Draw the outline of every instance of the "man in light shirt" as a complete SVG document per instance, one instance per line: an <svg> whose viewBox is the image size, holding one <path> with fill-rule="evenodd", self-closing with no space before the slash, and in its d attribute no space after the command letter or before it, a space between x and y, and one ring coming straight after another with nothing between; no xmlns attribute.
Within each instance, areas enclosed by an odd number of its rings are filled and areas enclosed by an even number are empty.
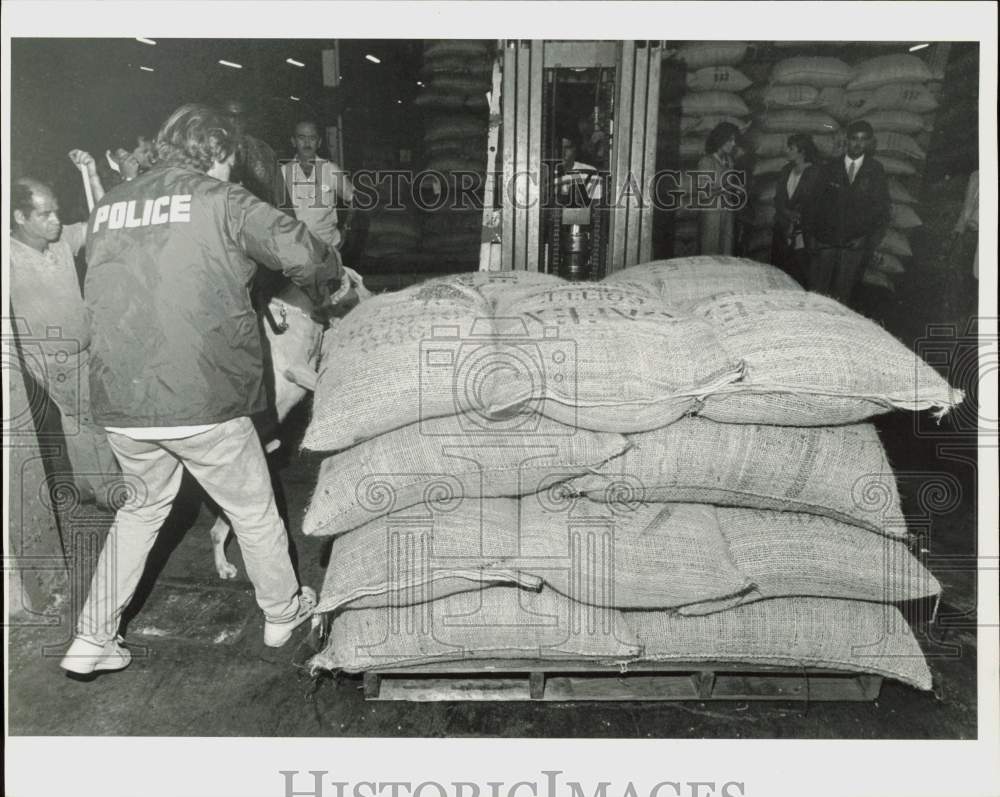
<svg viewBox="0 0 1000 797"><path fill-rule="evenodd" d="M284 179L290 203L297 219L305 224L310 232L329 246L339 250L342 236L338 224L337 202L342 200L346 203L353 202L354 188L349 178L337 164L322 158L317 155L321 139L317 124L311 121L302 121L297 124L291 141L296 153L295 159L283 166Z"/></svg>
<svg viewBox="0 0 1000 797"><path fill-rule="evenodd" d="M804 227L811 236L806 246L810 251L810 262L807 282L810 290L828 295L846 305L850 303L853 292L884 233L890 217L890 201L887 178L882 166L871 154L875 144L873 128L865 121L855 121L848 126L846 152L843 157L835 157L822 166L816 191L804 214Z"/></svg>

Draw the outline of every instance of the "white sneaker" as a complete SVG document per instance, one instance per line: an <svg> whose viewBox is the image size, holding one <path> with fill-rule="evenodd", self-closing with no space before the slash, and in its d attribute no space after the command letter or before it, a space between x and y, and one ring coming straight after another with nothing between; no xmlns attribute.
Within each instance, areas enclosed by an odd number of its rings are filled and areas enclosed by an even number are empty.
<svg viewBox="0 0 1000 797"><path fill-rule="evenodd" d="M121 637L117 637L104 644L77 635L61 661L60 666L64 669L75 674L86 675L98 671L117 671L126 668L131 663L132 657L128 649L120 647Z"/></svg>
<svg viewBox="0 0 1000 797"><path fill-rule="evenodd" d="M265 619L264 632L264 642L267 647L279 648L288 642L295 629L313 616L317 602L316 592L311 587L302 587L298 600L299 605L297 613L294 618L284 622L273 622Z"/></svg>

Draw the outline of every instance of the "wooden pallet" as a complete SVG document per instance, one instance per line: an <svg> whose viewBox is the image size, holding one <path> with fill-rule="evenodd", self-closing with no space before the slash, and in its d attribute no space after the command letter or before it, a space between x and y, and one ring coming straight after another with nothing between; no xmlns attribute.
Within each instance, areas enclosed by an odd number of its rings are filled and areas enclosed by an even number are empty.
<svg viewBox="0 0 1000 797"><path fill-rule="evenodd" d="M504 661L447 662L410 667L381 668L363 673L363 687L366 700L430 702L445 701L712 701L872 701L878 698L882 683L881 675L809 668L798 670L757 665L718 663L633 663L624 671L612 666L601 667L590 662L514 660Z"/></svg>

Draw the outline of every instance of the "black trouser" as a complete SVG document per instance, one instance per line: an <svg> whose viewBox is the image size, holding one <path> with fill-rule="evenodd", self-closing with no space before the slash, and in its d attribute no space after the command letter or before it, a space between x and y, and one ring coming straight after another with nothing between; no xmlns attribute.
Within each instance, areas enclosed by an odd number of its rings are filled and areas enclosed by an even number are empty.
<svg viewBox="0 0 1000 797"><path fill-rule="evenodd" d="M809 290L829 296L845 305L849 305L854 290L862 277L863 269L868 259L869 253L865 247L842 247L821 245L809 253L809 268L807 286Z"/></svg>

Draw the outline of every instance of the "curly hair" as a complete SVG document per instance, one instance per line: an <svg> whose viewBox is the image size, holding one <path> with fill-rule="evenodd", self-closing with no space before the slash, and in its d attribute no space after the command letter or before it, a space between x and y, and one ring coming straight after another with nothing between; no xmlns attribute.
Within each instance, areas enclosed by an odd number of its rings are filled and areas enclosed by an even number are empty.
<svg viewBox="0 0 1000 797"><path fill-rule="evenodd" d="M710 132L706 140L705 147L705 153L710 155L714 154L730 139L739 136L739 129L735 124L728 122L721 122Z"/></svg>
<svg viewBox="0 0 1000 797"><path fill-rule="evenodd" d="M793 147L803 154L805 161L810 164L814 164L818 161L819 155L817 147L811 135L800 133L796 133L789 136L786 142L788 146Z"/></svg>
<svg viewBox="0 0 1000 797"><path fill-rule="evenodd" d="M174 111L162 126L156 138L156 150L160 164L189 167L201 172L207 172L216 161L223 161L236 151L239 141L228 118L210 107L196 104L187 104Z"/></svg>

